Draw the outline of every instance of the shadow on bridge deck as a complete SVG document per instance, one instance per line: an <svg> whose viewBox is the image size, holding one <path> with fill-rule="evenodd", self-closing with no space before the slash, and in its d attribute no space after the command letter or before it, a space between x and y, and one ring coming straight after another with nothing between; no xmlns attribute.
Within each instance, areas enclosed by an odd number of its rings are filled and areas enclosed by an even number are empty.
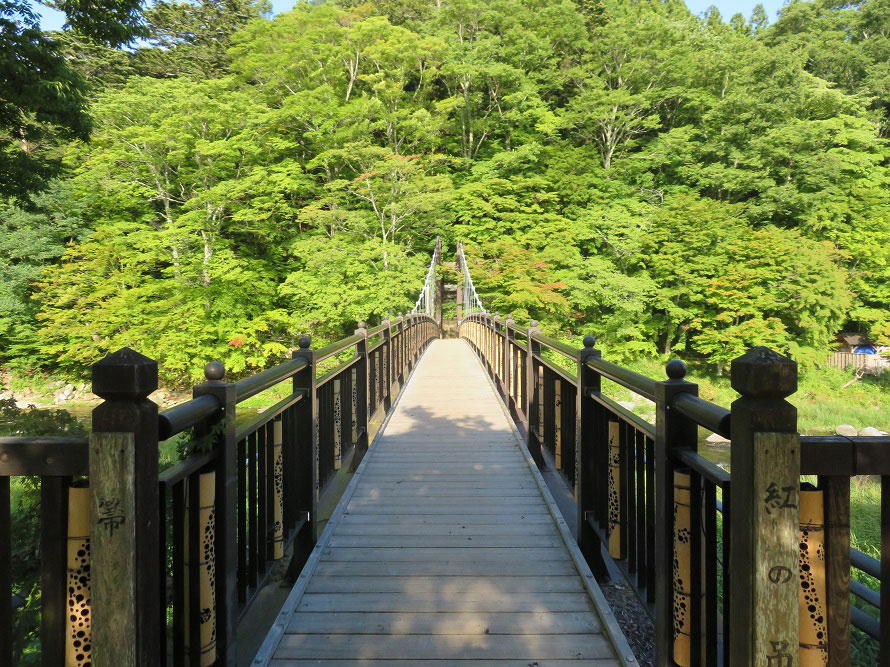
<svg viewBox="0 0 890 667"><path fill-rule="evenodd" d="M540 476L527 455L478 361L462 340L435 341L423 357L338 506L256 658L256 665L341 665L431 662L438 664L635 665L635 661Z"/></svg>

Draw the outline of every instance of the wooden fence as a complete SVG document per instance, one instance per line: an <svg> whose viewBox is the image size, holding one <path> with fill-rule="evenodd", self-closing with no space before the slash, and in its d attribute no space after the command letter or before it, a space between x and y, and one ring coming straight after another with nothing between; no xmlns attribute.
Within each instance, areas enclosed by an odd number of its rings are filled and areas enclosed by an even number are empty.
<svg viewBox="0 0 890 667"><path fill-rule="evenodd" d="M606 577L605 557L613 560L649 612L656 626L657 665L790 667L800 664L849 666L851 626L858 628L880 643L880 667L890 667L890 613L871 614L851 604L851 592L865 608L882 613L881 594L851 579L851 567L886 582L890 576L890 437L805 437L797 433L796 409L785 400L797 389L797 365L767 348L754 349L732 362L732 385L740 395L729 410L699 398L697 385L687 380L685 364L677 360L667 363L665 380L655 380L604 360L589 336L580 350L541 334L534 321L528 329L484 311L465 315L459 330L483 361L539 466L557 469L577 501L577 539L596 577ZM850 549L850 480L860 475L881 476L881 559ZM610 381L656 403L656 423L652 425L607 396L602 381ZM732 440L731 474L698 454L699 427ZM816 488L800 485L800 475L818 475Z"/></svg>
<svg viewBox="0 0 890 667"><path fill-rule="evenodd" d="M413 313L368 330L362 324L354 335L315 351L307 338L302 338L292 360L235 383L226 382L223 365L212 362L205 367L206 382L194 387L192 400L162 412L147 397L157 388L158 364L126 347L93 366L93 392L105 400L93 412L93 432L89 440L66 438L0 438L0 600L11 600L10 477L38 476L41 490L40 561L42 606L41 647L43 665L139 666L234 664L233 644L237 627L268 580L273 565L292 549L289 571L295 577L315 543L318 505L344 461L356 466L369 446L370 423L388 410L397 391L430 341L440 334L436 320L427 314ZM236 424L237 404L278 385L288 387L285 397L246 423ZM158 442L186 432L186 456L170 469L158 472ZM12 665L14 612L8 602L0 605L0 665Z"/></svg>
<svg viewBox="0 0 890 667"><path fill-rule="evenodd" d="M857 354L842 352L835 352L829 357L828 364L830 367L837 368L844 370L851 368L856 371L863 369L867 372L878 374L890 367L890 359L880 355Z"/></svg>

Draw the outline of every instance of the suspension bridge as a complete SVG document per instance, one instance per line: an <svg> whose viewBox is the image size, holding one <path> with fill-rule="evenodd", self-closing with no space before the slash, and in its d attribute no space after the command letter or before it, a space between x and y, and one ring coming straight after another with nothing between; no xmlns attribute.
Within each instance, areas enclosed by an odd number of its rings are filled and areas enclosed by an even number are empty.
<svg viewBox="0 0 890 667"><path fill-rule="evenodd" d="M890 666L890 614L882 613L881 595L850 576L890 577L890 439L883 437L810 437L798 433L795 409L785 400L796 390L796 363L766 348L753 349L732 363L732 383L740 397L728 408L703 400L681 361L668 362L664 378L648 378L604 359L590 336L579 349L486 310L472 280L472 267L458 245L457 339L443 339L442 247L438 241L415 309L318 349L304 336L288 362L235 382L227 382L222 364L209 362L191 400L161 412L149 397L157 388L158 364L130 349L118 350L93 366L93 392L105 401L94 410L90 438L0 438L0 598L11 599L16 586L11 569L10 478L36 476L40 486L41 657L44 665L228 665L622 665L768 667L850 664L852 632L873 640L879 665ZM883 550L876 559L850 547L850 478L859 475L881 475ZM611 578L623 580L655 627L652 638L627 636L599 587ZM698 454L700 435L713 432L732 440L731 474ZM13 664L19 611L0 604L0 664ZM654 425L614 400L609 388L617 386L655 404ZM185 457L159 472L158 444L174 436L187 440ZM265 391L274 398L267 410L239 418L239 404ZM654 645L654 663L631 647ZM272 593L281 579L290 583L281 601ZM816 484L800 484L801 475L815 475Z"/></svg>

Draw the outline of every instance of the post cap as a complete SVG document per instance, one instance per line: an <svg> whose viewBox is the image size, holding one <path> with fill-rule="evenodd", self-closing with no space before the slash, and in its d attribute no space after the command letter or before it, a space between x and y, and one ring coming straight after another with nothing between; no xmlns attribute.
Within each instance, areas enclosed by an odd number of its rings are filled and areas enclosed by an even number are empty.
<svg viewBox="0 0 890 667"><path fill-rule="evenodd" d="M298 344L301 349L308 349L311 344L311 338L308 336L302 336L299 340Z"/></svg>
<svg viewBox="0 0 890 667"><path fill-rule="evenodd" d="M92 392L104 399L135 400L145 398L158 388L158 363L127 347L125 347L107 356L92 366Z"/></svg>
<svg viewBox="0 0 890 667"><path fill-rule="evenodd" d="M596 340L595 336L588 335L584 337L583 342L584 348L592 348L596 345Z"/></svg>
<svg viewBox="0 0 890 667"><path fill-rule="evenodd" d="M530 323L530 328L534 328L538 326L538 322L535 320L531 320Z"/></svg>
<svg viewBox="0 0 890 667"><path fill-rule="evenodd" d="M766 347L755 347L731 362L731 385L740 395L757 398L773 397L783 398L794 393L797 388L797 363L790 359Z"/></svg>
<svg viewBox="0 0 890 667"><path fill-rule="evenodd" d="M364 329L366 328L366 324L365 321L360 321L358 324L358 328L360 329Z"/></svg>
<svg viewBox="0 0 890 667"><path fill-rule="evenodd" d="M687 367L685 363L679 359L675 359L670 361L666 364L665 371L668 378L672 380L682 380L685 378L687 371Z"/></svg>
<svg viewBox="0 0 890 667"><path fill-rule="evenodd" d="M226 372L224 366L221 362L217 362L213 361L205 365L204 372L205 377L208 382L218 382L223 381Z"/></svg>

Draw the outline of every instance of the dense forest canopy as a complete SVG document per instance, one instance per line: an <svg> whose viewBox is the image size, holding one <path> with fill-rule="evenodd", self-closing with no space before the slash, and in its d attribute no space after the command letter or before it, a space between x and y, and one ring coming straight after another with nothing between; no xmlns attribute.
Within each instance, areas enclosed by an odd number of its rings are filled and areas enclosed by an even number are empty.
<svg viewBox="0 0 890 667"><path fill-rule="evenodd" d="M821 359L841 328L890 345L890 0L870 0L854 5L793 0L770 25L762 9L725 21L715 9L696 18L681 1L553 0L384 0L305 3L272 19L265 3L250 0L159 1L144 10L134 45L76 29L41 35L41 48L70 86L66 119L0 108L4 177L8 198L0 202L0 362L80 374L107 351L129 345L158 360L167 383L187 383L211 357L238 374L279 360L305 331L324 341L350 331L358 320L379 321L387 312L410 309L437 234L451 250L462 239L481 295L491 309L542 322L547 332L567 338L594 332L610 357L678 353L724 363L751 345L766 344L807 362ZM37 139L25 145L14 137L32 122ZM4 18L3 40L16 22Z"/></svg>

